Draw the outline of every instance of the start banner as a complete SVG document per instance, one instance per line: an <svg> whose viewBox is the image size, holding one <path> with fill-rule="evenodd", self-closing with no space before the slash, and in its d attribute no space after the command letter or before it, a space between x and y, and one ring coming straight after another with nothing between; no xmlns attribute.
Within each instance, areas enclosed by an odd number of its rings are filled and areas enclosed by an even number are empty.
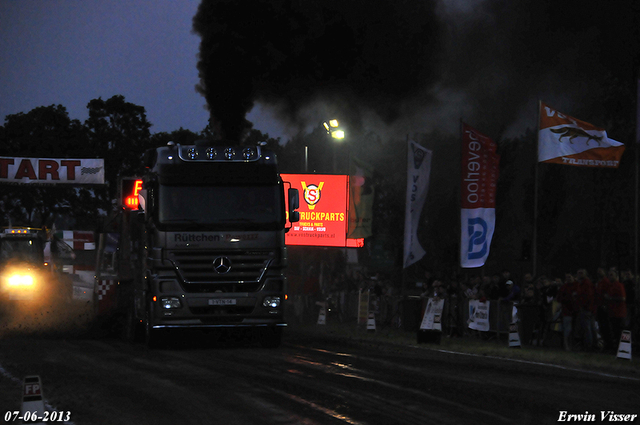
<svg viewBox="0 0 640 425"><path fill-rule="evenodd" d="M105 184L104 178L105 172L103 159L80 159L58 158L34 158L12 157L0 157L0 183L21 185L26 184L34 185L51 184Z"/></svg>

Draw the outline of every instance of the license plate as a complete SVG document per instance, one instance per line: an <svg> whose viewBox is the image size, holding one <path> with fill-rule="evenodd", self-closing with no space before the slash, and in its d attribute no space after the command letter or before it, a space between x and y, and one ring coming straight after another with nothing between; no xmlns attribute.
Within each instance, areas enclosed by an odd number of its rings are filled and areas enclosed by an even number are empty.
<svg viewBox="0 0 640 425"><path fill-rule="evenodd" d="M208 301L209 305L236 305L236 299L209 299Z"/></svg>

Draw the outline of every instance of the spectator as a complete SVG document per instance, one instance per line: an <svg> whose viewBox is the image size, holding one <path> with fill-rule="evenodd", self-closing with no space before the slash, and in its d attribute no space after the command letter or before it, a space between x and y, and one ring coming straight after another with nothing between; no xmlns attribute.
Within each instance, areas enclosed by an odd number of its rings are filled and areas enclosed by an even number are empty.
<svg viewBox="0 0 640 425"><path fill-rule="evenodd" d="M531 273L526 273L524 277L523 289L521 298L522 304L536 305L537 303L536 289L535 285L533 281L533 277Z"/></svg>
<svg viewBox="0 0 640 425"><path fill-rule="evenodd" d="M506 269L502 271L502 275L499 284L499 292L500 290L499 298L504 298L508 296L512 288L508 287L508 286L507 282L511 281L511 275L510 271Z"/></svg>
<svg viewBox="0 0 640 425"><path fill-rule="evenodd" d="M558 293L557 298L562 306L562 318L563 340L563 346L566 351L570 351L572 347L572 332L573 318L576 311L576 303L578 292L578 287L575 278L569 272L565 276L565 280Z"/></svg>
<svg viewBox="0 0 640 425"><path fill-rule="evenodd" d="M577 281L578 293L577 295L576 330L575 334L581 337L584 349L589 350L593 349L593 339L594 331L593 327L594 299L594 287L588 276L586 269L579 269L577 273Z"/></svg>
<svg viewBox="0 0 640 425"><path fill-rule="evenodd" d="M490 300L498 300L500 297L500 279L499 275L496 274L491 276L491 280L490 289L487 295Z"/></svg>
<svg viewBox="0 0 640 425"><path fill-rule="evenodd" d="M627 317L625 325L626 329L633 331L636 321L636 282L633 275L632 271L629 269L623 272L622 278L626 296Z"/></svg>
<svg viewBox="0 0 640 425"><path fill-rule="evenodd" d="M452 279L447 289L447 293L446 304L448 304L448 316L449 336L458 336L460 337L464 335L464 330L462 314L463 297L457 279Z"/></svg>
<svg viewBox="0 0 640 425"><path fill-rule="evenodd" d="M607 309L607 304L605 301L604 296L609 292L610 282L606 275L604 268L598 268L597 271L598 280L595 287L596 320L598 325L598 328L606 349L612 349L612 347L607 345L610 344L612 339L609 319L609 315Z"/></svg>
<svg viewBox="0 0 640 425"><path fill-rule="evenodd" d="M538 279L538 297L540 309L540 325L538 331L539 336L538 341L541 346L546 336L548 326L553 320L553 301L557 293L557 288L548 277L542 277Z"/></svg>
<svg viewBox="0 0 640 425"><path fill-rule="evenodd" d="M607 305L607 310L609 318L609 324L611 332L609 348L616 348L622 332L627 314L626 305L626 295L624 285L618 281L618 273L614 270L609 270L608 277L610 282L609 289L604 295L604 298Z"/></svg>
<svg viewBox="0 0 640 425"><path fill-rule="evenodd" d="M507 280L505 284L509 292L508 292L507 296L502 298L503 301L510 301L516 303L518 303L520 298L520 291L521 293L520 287L511 280Z"/></svg>

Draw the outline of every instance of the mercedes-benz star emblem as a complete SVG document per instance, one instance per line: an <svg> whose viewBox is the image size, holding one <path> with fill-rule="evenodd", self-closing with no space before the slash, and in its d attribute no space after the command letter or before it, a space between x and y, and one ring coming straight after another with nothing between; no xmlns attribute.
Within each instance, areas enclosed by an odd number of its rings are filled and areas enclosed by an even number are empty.
<svg viewBox="0 0 640 425"><path fill-rule="evenodd" d="M219 274L224 274L228 273L231 269L231 261L226 257L217 257L213 262L213 270Z"/></svg>

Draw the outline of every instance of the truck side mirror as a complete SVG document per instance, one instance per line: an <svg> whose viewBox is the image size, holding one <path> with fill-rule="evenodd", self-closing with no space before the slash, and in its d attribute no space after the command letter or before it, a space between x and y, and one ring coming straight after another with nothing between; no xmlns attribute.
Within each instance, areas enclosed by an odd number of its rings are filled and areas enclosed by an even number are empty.
<svg viewBox="0 0 640 425"><path fill-rule="evenodd" d="M299 221L300 215L298 211L296 211L299 207L299 193L298 189L292 188L288 188L288 200L289 220L291 223Z"/></svg>

